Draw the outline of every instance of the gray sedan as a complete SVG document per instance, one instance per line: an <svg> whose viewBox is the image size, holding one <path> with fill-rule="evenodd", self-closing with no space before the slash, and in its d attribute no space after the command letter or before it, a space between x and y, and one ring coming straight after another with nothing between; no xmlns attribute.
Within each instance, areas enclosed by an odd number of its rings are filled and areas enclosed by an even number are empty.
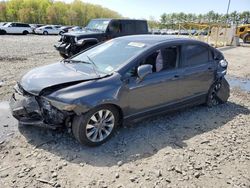
<svg viewBox="0 0 250 188"><path fill-rule="evenodd" d="M13 116L19 120L20 124L29 124L56 128L60 125L72 130L75 137L80 143L92 146L100 145L109 139L118 127L124 122L128 123L136 119L155 115L193 105L206 104L210 107L227 101L229 94L229 86L224 77L227 70L227 62L222 53L205 43L194 40L178 38L170 36L142 35L136 35L117 38L106 42L80 53L69 59L56 63L36 68L25 74L15 87L15 92L12 97L10 104Z"/></svg>

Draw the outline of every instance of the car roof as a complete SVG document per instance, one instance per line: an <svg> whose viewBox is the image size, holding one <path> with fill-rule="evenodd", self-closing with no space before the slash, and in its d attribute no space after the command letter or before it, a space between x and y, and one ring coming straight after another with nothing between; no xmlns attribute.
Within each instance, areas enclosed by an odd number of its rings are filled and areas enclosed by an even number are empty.
<svg viewBox="0 0 250 188"><path fill-rule="evenodd" d="M125 40L129 42L138 42L146 44L149 46L151 46L159 44L165 42L172 42L176 41L183 42L188 42L188 41L196 43L200 43L208 45L208 44L205 43L200 41L188 38L180 37L179 37L175 35L158 35L147 34L143 35L135 35L125 36L117 38L115 39L118 40Z"/></svg>
<svg viewBox="0 0 250 188"><path fill-rule="evenodd" d="M97 18L95 19L91 19L94 20L99 20L108 21L115 20L128 21L147 21L143 19L132 19L118 18Z"/></svg>

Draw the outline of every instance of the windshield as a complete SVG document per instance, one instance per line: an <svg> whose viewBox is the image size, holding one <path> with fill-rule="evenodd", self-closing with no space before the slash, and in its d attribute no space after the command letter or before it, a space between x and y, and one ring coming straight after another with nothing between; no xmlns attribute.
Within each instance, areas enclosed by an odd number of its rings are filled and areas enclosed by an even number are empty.
<svg viewBox="0 0 250 188"><path fill-rule="evenodd" d="M2 26L7 27L11 25L11 23L7 23Z"/></svg>
<svg viewBox="0 0 250 188"><path fill-rule="evenodd" d="M90 65L94 62L97 71L102 72L108 74L114 71L115 70L124 63L133 57L145 50L146 46L144 43L138 42L134 42L118 39L114 39L109 41L95 47L82 53L77 56L73 57L72 60L77 61L87 62L91 63L91 64L87 64L85 65Z"/></svg>
<svg viewBox="0 0 250 188"><path fill-rule="evenodd" d="M107 28L110 21L108 20L91 20L86 27L86 29L93 30L99 30L105 32Z"/></svg>

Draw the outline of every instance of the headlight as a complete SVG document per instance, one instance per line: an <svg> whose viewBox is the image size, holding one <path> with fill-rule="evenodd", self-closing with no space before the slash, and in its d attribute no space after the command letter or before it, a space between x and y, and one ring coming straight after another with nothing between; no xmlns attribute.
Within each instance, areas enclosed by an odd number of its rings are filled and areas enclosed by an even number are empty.
<svg viewBox="0 0 250 188"><path fill-rule="evenodd" d="M51 106L50 101L49 102L46 98L42 97L43 98L40 98L41 105L44 109L49 110L51 110Z"/></svg>
<svg viewBox="0 0 250 188"><path fill-rule="evenodd" d="M75 36L74 40L77 44L78 41L77 36L76 38Z"/></svg>
<svg viewBox="0 0 250 188"><path fill-rule="evenodd" d="M41 98L42 106L47 109L48 109L52 108L50 107L53 106L58 109L61 110L69 111L73 111L77 106L78 105L70 104L69 104L53 100L43 97Z"/></svg>
<svg viewBox="0 0 250 188"><path fill-rule="evenodd" d="M221 67L226 68L228 66L228 62L224 59L222 61L221 59L219 63Z"/></svg>

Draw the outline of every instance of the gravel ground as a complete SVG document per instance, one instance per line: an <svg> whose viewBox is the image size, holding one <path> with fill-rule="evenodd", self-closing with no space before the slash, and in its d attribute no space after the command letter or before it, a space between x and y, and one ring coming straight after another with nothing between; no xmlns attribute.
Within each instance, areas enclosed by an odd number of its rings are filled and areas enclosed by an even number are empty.
<svg viewBox="0 0 250 188"><path fill-rule="evenodd" d="M81 146L67 133L63 131L55 131L29 126L17 126L17 121L11 116L6 102L0 103L0 187L108 187L210 187L250 187L250 93L234 88L228 103L212 108L201 106L183 110L172 114L164 115L144 120L128 127L121 128L109 142L97 148L92 148ZM34 67L54 62L61 59L57 52L52 48L58 37L52 36L0 36L0 46L6 46L0 49L0 73L2 81L0 88L0 100L4 101L9 98L14 83L23 73ZM229 74L244 80L249 79L249 69L250 65L245 63L250 59L250 48L240 47L236 48L224 48L223 52L230 63ZM236 54L241 54L241 58L236 57Z"/></svg>

